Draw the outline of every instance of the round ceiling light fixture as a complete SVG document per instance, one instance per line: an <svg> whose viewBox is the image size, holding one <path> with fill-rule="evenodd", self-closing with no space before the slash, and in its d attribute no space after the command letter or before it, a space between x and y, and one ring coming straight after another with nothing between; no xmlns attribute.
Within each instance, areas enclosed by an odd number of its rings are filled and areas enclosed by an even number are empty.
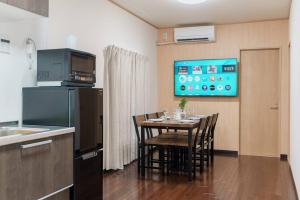
<svg viewBox="0 0 300 200"><path fill-rule="evenodd" d="M179 2L184 4L188 4L191 5L203 3L207 1L208 0L176 0Z"/></svg>

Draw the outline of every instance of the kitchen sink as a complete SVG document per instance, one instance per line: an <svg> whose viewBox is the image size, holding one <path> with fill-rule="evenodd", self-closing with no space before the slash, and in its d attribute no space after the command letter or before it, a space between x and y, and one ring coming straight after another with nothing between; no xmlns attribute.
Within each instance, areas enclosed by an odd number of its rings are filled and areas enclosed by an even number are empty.
<svg viewBox="0 0 300 200"><path fill-rule="evenodd" d="M50 129L34 128L18 127L1 127L0 130L0 137L8 137L20 135L27 135L42 132L47 131Z"/></svg>

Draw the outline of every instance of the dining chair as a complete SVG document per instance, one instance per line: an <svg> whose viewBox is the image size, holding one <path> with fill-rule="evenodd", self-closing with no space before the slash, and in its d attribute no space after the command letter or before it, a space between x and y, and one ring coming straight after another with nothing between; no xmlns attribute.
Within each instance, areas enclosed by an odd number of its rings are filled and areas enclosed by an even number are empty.
<svg viewBox="0 0 300 200"><path fill-rule="evenodd" d="M212 123L211 128L209 133L209 137L207 138L208 148L210 156L210 162L213 163L214 159L214 142L215 130L219 114L220 113L215 113L217 114L213 114L212 119Z"/></svg>
<svg viewBox="0 0 300 200"><path fill-rule="evenodd" d="M160 111L162 112L157 112L156 114L158 119L159 118L166 116L165 115L165 111ZM158 131L159 135L164 134L162 133L166 130L162 129L158 129ZM167 130L168 130L168 129L167 128Z"/></svg>
<svg viewBox="0 0 300 200"><path fill-rule="evenodd" d="M156 147L150 146L149 148L148 165L151 166L149 165L153 166L153 163L159 163L162 161L159 159L154 159L154 155L157 149ZM152 119L156 119L159 118L157 113L149 113L151 114L146 114L146 119L148 120ZM153 130L150 128L146 130L150 137L151 138L155 137L153 133ZM161 129L158 130L158 131L159 132ZM155 135L157 135L156 133ZM159 150L161 150L160 148Z"/></svg>
<svg viewBox="0 0 300 200"><path fill-rule="evenodd" d="M205 136L207 133L207 128L209 124L210 120L210 117L206 118L201 118L199 122L199 124L197 128L196 134L192 136L193 159L193 170L194 178L196 175L196 170L197 152L200 152L201 157L200 162L200 168L201 172L203 170L204 162L203 154L204 146L204 140ZM155 138L151 139L147 141L147 144L157 145L162 146L166 149L170 150L171 154L175 151L179 150L180 152L187 152L189 146L188 144L188 140L186 135L173 135L171 138L167 133L164 138L159 136ZM167 169L169 172L169 168L171 162L172 164L174 160L170 159L174 156L170 155L169 155L167 159L170 162L167 162ZM185 161L188 159L182 158L178 158ZM185 154L179 154L183 156ZM187 157L187 155L184 156Z"/></svg>
<svg viewBox="0 0 300 200"><path fill-rule="evenodd" d="M145 115L136 115L138 116L133 116L133 120L137 139L138 153L138 173L140 172L141 164L141 152L142 148L141 139L141 135L140 130L142 122L146 121L147 120L147 116ZM145 137L145 144L147 147L147 153L148 165L144 167L146 168L157 169L162 169L159 167L154 167L153 164L154 161L153 156L155 147L159 147L159 146L147 141L154 139L156 137L152 137L152 136L149 131L146 130L147 137ZM159 162L158 160L157 162Z"/></svg>
<svg viewBox="0 0 300 200"><path fill-rule="evenodd" d="M146 114L146 118L147 120L151 119L155 119L159 118L157 114L158 113L149 113L151 114ZM153 130L151 129L147 129L147 130L149 133L150 137L153 137Z"/></svg>
<svg viewBox="0 0 300 200"><path fill-rule="evenodd" d="M146 119L145 115L136 115L138 116L133 116L133 119L135 130L137 140L137 144L138 150L137 148L138 156L138 172L140 172L141 160L141 138L139 128L141 127L141 123L146 120Z"/></svg>

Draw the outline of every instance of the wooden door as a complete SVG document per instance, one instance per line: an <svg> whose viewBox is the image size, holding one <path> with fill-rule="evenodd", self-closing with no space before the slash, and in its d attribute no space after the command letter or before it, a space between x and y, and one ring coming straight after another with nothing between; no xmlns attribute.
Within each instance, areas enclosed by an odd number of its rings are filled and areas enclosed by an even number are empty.
<svg viewBox="0 0 300 200"><path fill-rule="evenodd" d="M279 113L279 74L279 49L269 49L267 50L247 50L241 51L241 74L240 78L241 86L240 90L241 98L241 123L240 154L243 155L266 156L271 157L279 157L279 119L278 121Z"/></svg>

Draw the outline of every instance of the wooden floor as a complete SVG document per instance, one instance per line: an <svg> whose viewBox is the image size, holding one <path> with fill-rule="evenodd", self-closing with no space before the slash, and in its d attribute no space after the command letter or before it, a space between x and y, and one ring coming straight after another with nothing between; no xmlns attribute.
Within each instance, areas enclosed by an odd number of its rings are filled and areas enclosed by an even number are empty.
<svg viewBox="0 0 300 200"><path fill-rule="evenodd" d="M157 172L148 172L147 177L144 179L138 176L136 163L131 164L123 171L119 171L105 174L104 179L104 200L183 200L204 200L208 199L233 200L297 200L290 174L288 161L281 161L277 158L273 158L246 156L234 157L216 156L214 166L206 169L204 173L198 175L194 181L189 183L185 175L177 175L173 174L168 176L163 177Z"/></svg>

